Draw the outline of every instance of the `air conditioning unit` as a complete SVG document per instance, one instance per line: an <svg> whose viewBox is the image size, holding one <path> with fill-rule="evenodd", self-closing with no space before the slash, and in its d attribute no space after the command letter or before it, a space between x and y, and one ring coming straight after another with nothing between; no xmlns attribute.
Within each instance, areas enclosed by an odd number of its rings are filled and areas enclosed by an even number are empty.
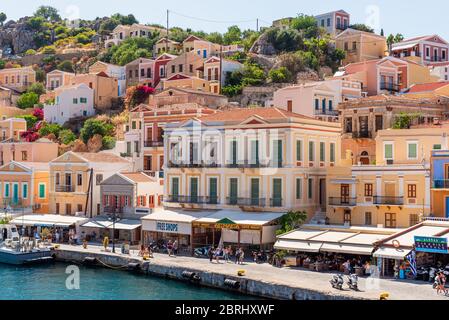
<svg viewBox="0 0 449 320"><path fill-rule="evenodd" d="M394 164L394 160L393 159L389 159L386 161L387 165L393 165Z"/></svg>

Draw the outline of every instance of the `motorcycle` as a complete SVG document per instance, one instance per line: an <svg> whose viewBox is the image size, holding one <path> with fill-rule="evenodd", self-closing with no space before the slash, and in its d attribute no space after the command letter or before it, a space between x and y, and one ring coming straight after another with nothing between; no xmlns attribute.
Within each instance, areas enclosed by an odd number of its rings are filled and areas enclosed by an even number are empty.
<svg viewBox="0 0 449 320"><path fill-rule="evenodd" d="M342 290L344 282L343 277L340 275L333 275L331 280L330 281L331 284L334 289Z"/></svg>
<svg viewBox="0 0 449 320"><path fill-rule="evenodd" d="M257 264L261 264L267 262L268 259L266 253L262 251L253 251L252 253L254 260Z"/></svg>
<svg viewBox="0 0 449 320"><path fill-rule="evenodd" d="M347 276L348 278L347 284L351 290L358 291L358 279L357 275L353 274Z"/></svg>

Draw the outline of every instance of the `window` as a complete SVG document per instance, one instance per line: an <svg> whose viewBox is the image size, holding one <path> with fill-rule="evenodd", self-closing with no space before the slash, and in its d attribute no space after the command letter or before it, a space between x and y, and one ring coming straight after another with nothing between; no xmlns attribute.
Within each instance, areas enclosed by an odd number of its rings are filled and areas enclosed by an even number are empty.
<svg viewBox="0 0 449 320"><path fill-rule="evenodd" d="M364 191L365 197L372 197L373 195L373 184L369 183L365 184L365 193Z"/></svg>
<svg viewBox="0 0 449 320"><path fill-rule="evenodd" d="M23 199L27 199L28 197L28 185L27 183L23 183L22 186L22 197Z"/></svg>
<svg viewBox="0 0 449 320"><path fill-rule="evenodd" d="M409 184L408 187L408 198L416 198L417 194L417 188L416 184Z"/></svg>
<svg viewBox="0 0 449 320"><path fill-rule="evenodd" d="M313 197L313 179L309 178L308 181L308 199L312 199Z"/></svg>
<svg viewBox="0 0 449 320"><path fill-rule="evenodd" d="M136 121L132 121L132 127L131 125L132 129L136 129L137 128L136 123Z"/></svg>
<svg viewBox="0 0 449 320"><path fill-rule="evenodd" d="M198 187L199 189L198 178L196 177L191 177L190 180L190 199L192 203L197 203L198 201Z"/></svg>
<svg viewBox="0 0 449 320"><path fill-rule="evenodd" d="M319 99L315 99L315 110L319 110L319 104L320 100Z"/></svg>
<svg viewBox="0 0 449 320"><path fill-rule="evenodd" d="M331 163L335 162L335 143L330 143L330 161Z"/></svg>
<svg viewBox="0 0 449 320"><path fill-rule="evenodd" d="M172 180L171 188L172 188L171 192L173 197L173 200L177 201L177 200L179 193L179 178L177 177L173 177Z"/></svg>
<svg viewBox="0 0 449 320"><path fill-rule="evenodd" d="M391 143L385 143L384 146L384 159L387 160L392 160L393 158L393 144Z"/></svg>
<svg viewBox="0 0 449 320"><path fill-rule="evenodd" d="M180 64L178 66L179 73L182 73L183 71L183 66L184 65Z"/></svg>
<svg viewBox="0 0 449 320"><path fill-rule="evenodd" d="M354 41L352 44L352 50L357 50L357 42Z"/></svg>
<svg viewBox="0 0 449 320"><path fill-rule="evenodd" d="M96 185L100 185L103 180L103 175L101 174L97 174L96 177Z"/></svg>
<svg viewBox="0 0 449 320"><path fill-rule="evenodd" d="M349 118L345 118L345 123L344 128L345 126L345 133L352 133L352 117L347 117Z"/></svg>
<svg viewBox="0 0 449 320"><path fill-rule="evenodd" d="M133 75L132 70L129 70L129 78L133 78Z"/></svg>
<svg viewBox="0 0 449 320"><path fill-rule="evenodd" d="M274 166L281 166L282 162L282 152L283 154L282 148L283 150L282 144L282 140L273 140L272 160Z"/></svg>
<svg viewBox="0 0 449 320"><path fill-rule="evenodd" d="M58 185L56 186L60 185L60 174L58 171L55 175L55 185Z"/></svg>
<svg viewBox="0 0 449 320"><path fill-rule="evenodd" d="M302 198L302 180L301 178L297 178L296 181L296 199L298 200Z"/></svg>
<svg viewBox="0 0 449 320"><path fill-rule="evenodd" d="M324 142L320 142L320 162L325 162L325 144Z"/></svg>
<svg viewBox="0 0 449 320"><path fill-rule="evenodd" d="M344 210L344 215L343 220L344 224L346 224L351 225L351 211L349 210Z"/></svg>
<svg viewBox="0 0 449 320"><path fill-rule="evenodd" d="M5 183L4 197L7 198L11 197L10 196L10 185L9 183Z"/></svg>
<svg viewBox="0 0 449 320"><path fill-rule="evenodd" d="M22 154L22 159L23 161L27 161L27 151L23 151L21 152Z"/></svg>
<svg viewBox="0 0 449 320"><path fill-rule="evenodd" d="M259 179L257 178L252 178L251 181L251 205L259 206L260 205L259 202L260 193L259 186Z"/></svg>
<svg viewBox="0 0 449 320"><path fill-rule="evenodd" d="M137 68L135 71L135 78L138 78L139 77L139 73Z"/></svg>
<svg viewBox="0 0 449 320"><path fill-rule="evenodd" d="M331 19L329 18L327 18L327 27L330 27L331 23Z"/></svg>
<svg viewBox="0 0 449 320"><path fill-rule="evenodd" d="M383 116L381 115L376 115L375 118L375 128L376 132L383 129Z"/></svg>
<svg viewBox="0 0 449 320"><path fill-rule="evenodd" d="M46 187L45 183L39 183L38 190L39 194L39 198L42 199L44 199L46 196Z"/></svg>
<svg viewBox="0 0 449 320"><path fill-rule="evenodd" d="M142 71L140 73L141 77L144 77L145 75L145 69L142 68L140 71Z"/></svg>
<svg viewBox="0 0 449 320"><path fill-rule="evenodd" d="M83 97L80 98L80 103L87 103L87 98Z"/></svg>
<svg viewBox="0 0 449 320"><path fill-rule="evenodd" d="M237 163L237 142L238 141L235 140L231 141L231 161L233 165L236 165Z"/></svg>
<svg viewBox="0 0 449 320"><path fill-rule="evenodd" d="M394 213L385 213L385 227L388 228L396 228L396 214Z"/></svg>
<svg viewBox="0 0 449 320"><path fill-rule="evenodd" d="M328 105L329 111L332 111L333 109L333 101L331 100L330 99Z"/></svg>
<svg viewBox="0 0 449 320"><path fill-rule="evenodd" d="M175 67L175 65L172 65L171 68L171 73L175 73L176 72Z"/></svg>
<svg viewBox="0 0 449 320"><path fill-rule="evenodd" d="M344 45L344 50L347 51L349 50L349 46L348 42L345 42Z"/></svg>
<svg viewBox="0 0 449 320"><path fill-rule="evenodd" d="M78 104L78 98L73 98L73 104Z"/></svg>
<svg viewBox="0 0 449 320"><path fill-rule="evenodd" d="M278 207L282 206L282 179L276 178L274 178L273 181L272 200L272 206L274 207Z"/></svg>
<svg viewBox="0 0 449 320"><path fill-rule="evenodd" d="M83 211L83 207L82 204L77 204L77 212L82 212Z"/></svg>
<svg viewBox="0 0 449 320"><path fill-rule="evenodd" d="M416 225L420 222L419 219L419 215L417 214L410 214L409 217L409 225L412 226Z"/></svg>
<svg viewBox="0 0 449 320"><path fill-rule="evenodd" d="M229 193L229 197L230 199L229 204L234 205L236 205L238 201L238 179L236 178L230 178L229 183L229 188L230 186Z"/></svg>
<svg viewBox="0 0 449 320"><path fill-rule="evenodd" d="M217 178L210 178L209 181L209 203L212 204L217 204L218 202L218 183Z"/></svg>
<svg viewBox="0 0 449 320"><path fill-rule="evenodd" d="M408 159L417 159L418 155L417 154L417 143L415 142L409 142L407 143L408 155Z"/></svg>
<svg viewBox="0 0 449 320"><path fill-rule="evenodd" d="M315 156L314 141L309 141L309 161L311 161L311 162L315 160Z"/></svg>
<svg viewBox="0 0 449 320"><path fill-rule="evenodd" d="M372 213L370 212L365 212L365 225L370 226L368 225L372 225Z"/></svg>
<svg viewBox="0 0 449 320"><path fill-rule="evenodd" d="M189 72L192 73L193 73L193 66L191 63L189 66Z"/></svg>
<svg viewBox="0 0 449 320"><path fill-rule="evenodd" d="M77 186L82 186L83 182L82 184L82 175L83 174L79 173L77 175Z"/></svg>
<svg viewBox="0 0 449 320"><path fill-rule="evenodd" d="M259 142L258 140L254 140L252 141L251 142L251 158L250 163L253 164L258 165L259 163Z"/></svg>
<svg viewBox="0 0 449 320"><path fill-rule="evenodd" d="M442 148L441 144L437 144L433 145L433 150L441 150Z"/></svg>
<svg viewBox="0 0 449 320"><path fill-rule="evenodd" d="M302 140L297 140L296 143L296 160L299 161L303 161L303 155L302 144Z"/></svg>

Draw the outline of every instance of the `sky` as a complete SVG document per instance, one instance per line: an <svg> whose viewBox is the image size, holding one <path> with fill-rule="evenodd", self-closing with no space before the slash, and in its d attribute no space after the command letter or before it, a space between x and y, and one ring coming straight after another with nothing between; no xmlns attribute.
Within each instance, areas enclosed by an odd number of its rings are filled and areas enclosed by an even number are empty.
<svg viewBox="0 0 449 320"><path fill-rule="evenodd" d="M412 0L296 0L223 0L219 1L201 0L166 0L162 1L148 0L144 1L140 0L0 0L0 12L6 12L8 19L16 19L28 15L32 15L39 5L49 5L58 9L63 18L72 18L93 19L97 17L109 16L115 13L127 14L132 13L142 23L157 23L166 26L166 10L170 11L170 26L176 26L209 32L216 31L223 32L231 25L237 25L244 29L256 29L256 19L258 18L261 27L270 25L272 21L284 17L295 16L299 13L314 15L331 11L342 9L351 14L351 23L364 23L373 27L378 33L382 27L386 34L395 33L402 33L406 38L424 35L438 34L449 41L449 29L446 22L449 9L449 2L445 0L433 0L431 5L426 5L424 1Z"/></svg>

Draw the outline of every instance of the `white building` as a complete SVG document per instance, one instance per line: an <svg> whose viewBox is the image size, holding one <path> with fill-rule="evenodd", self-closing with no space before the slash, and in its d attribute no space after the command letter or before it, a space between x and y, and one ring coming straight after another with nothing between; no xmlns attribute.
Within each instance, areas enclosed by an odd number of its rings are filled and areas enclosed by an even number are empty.
<svg viewBox="0 0 449 320"><path fill-rule="evenodd" d="M159 32L159 34L162 30L166 30L158 27L148 26L136 23L132 25L119 25L113 30L111 34L105 42L105 48L109 48L115 45L119 44L126 39L134 37L151 38L152 33Z"/></svg>
<svg viewBox="0 0 449 320"><path fill-rule="evenodd" d="M61 125L73 118L93 116L95 114L94 107L94 90L83 84L78 84L80 85L64 86L60 87L55 90L55 99L54 104L44 105L44 121L51 123L57 123Z"/></svg>

